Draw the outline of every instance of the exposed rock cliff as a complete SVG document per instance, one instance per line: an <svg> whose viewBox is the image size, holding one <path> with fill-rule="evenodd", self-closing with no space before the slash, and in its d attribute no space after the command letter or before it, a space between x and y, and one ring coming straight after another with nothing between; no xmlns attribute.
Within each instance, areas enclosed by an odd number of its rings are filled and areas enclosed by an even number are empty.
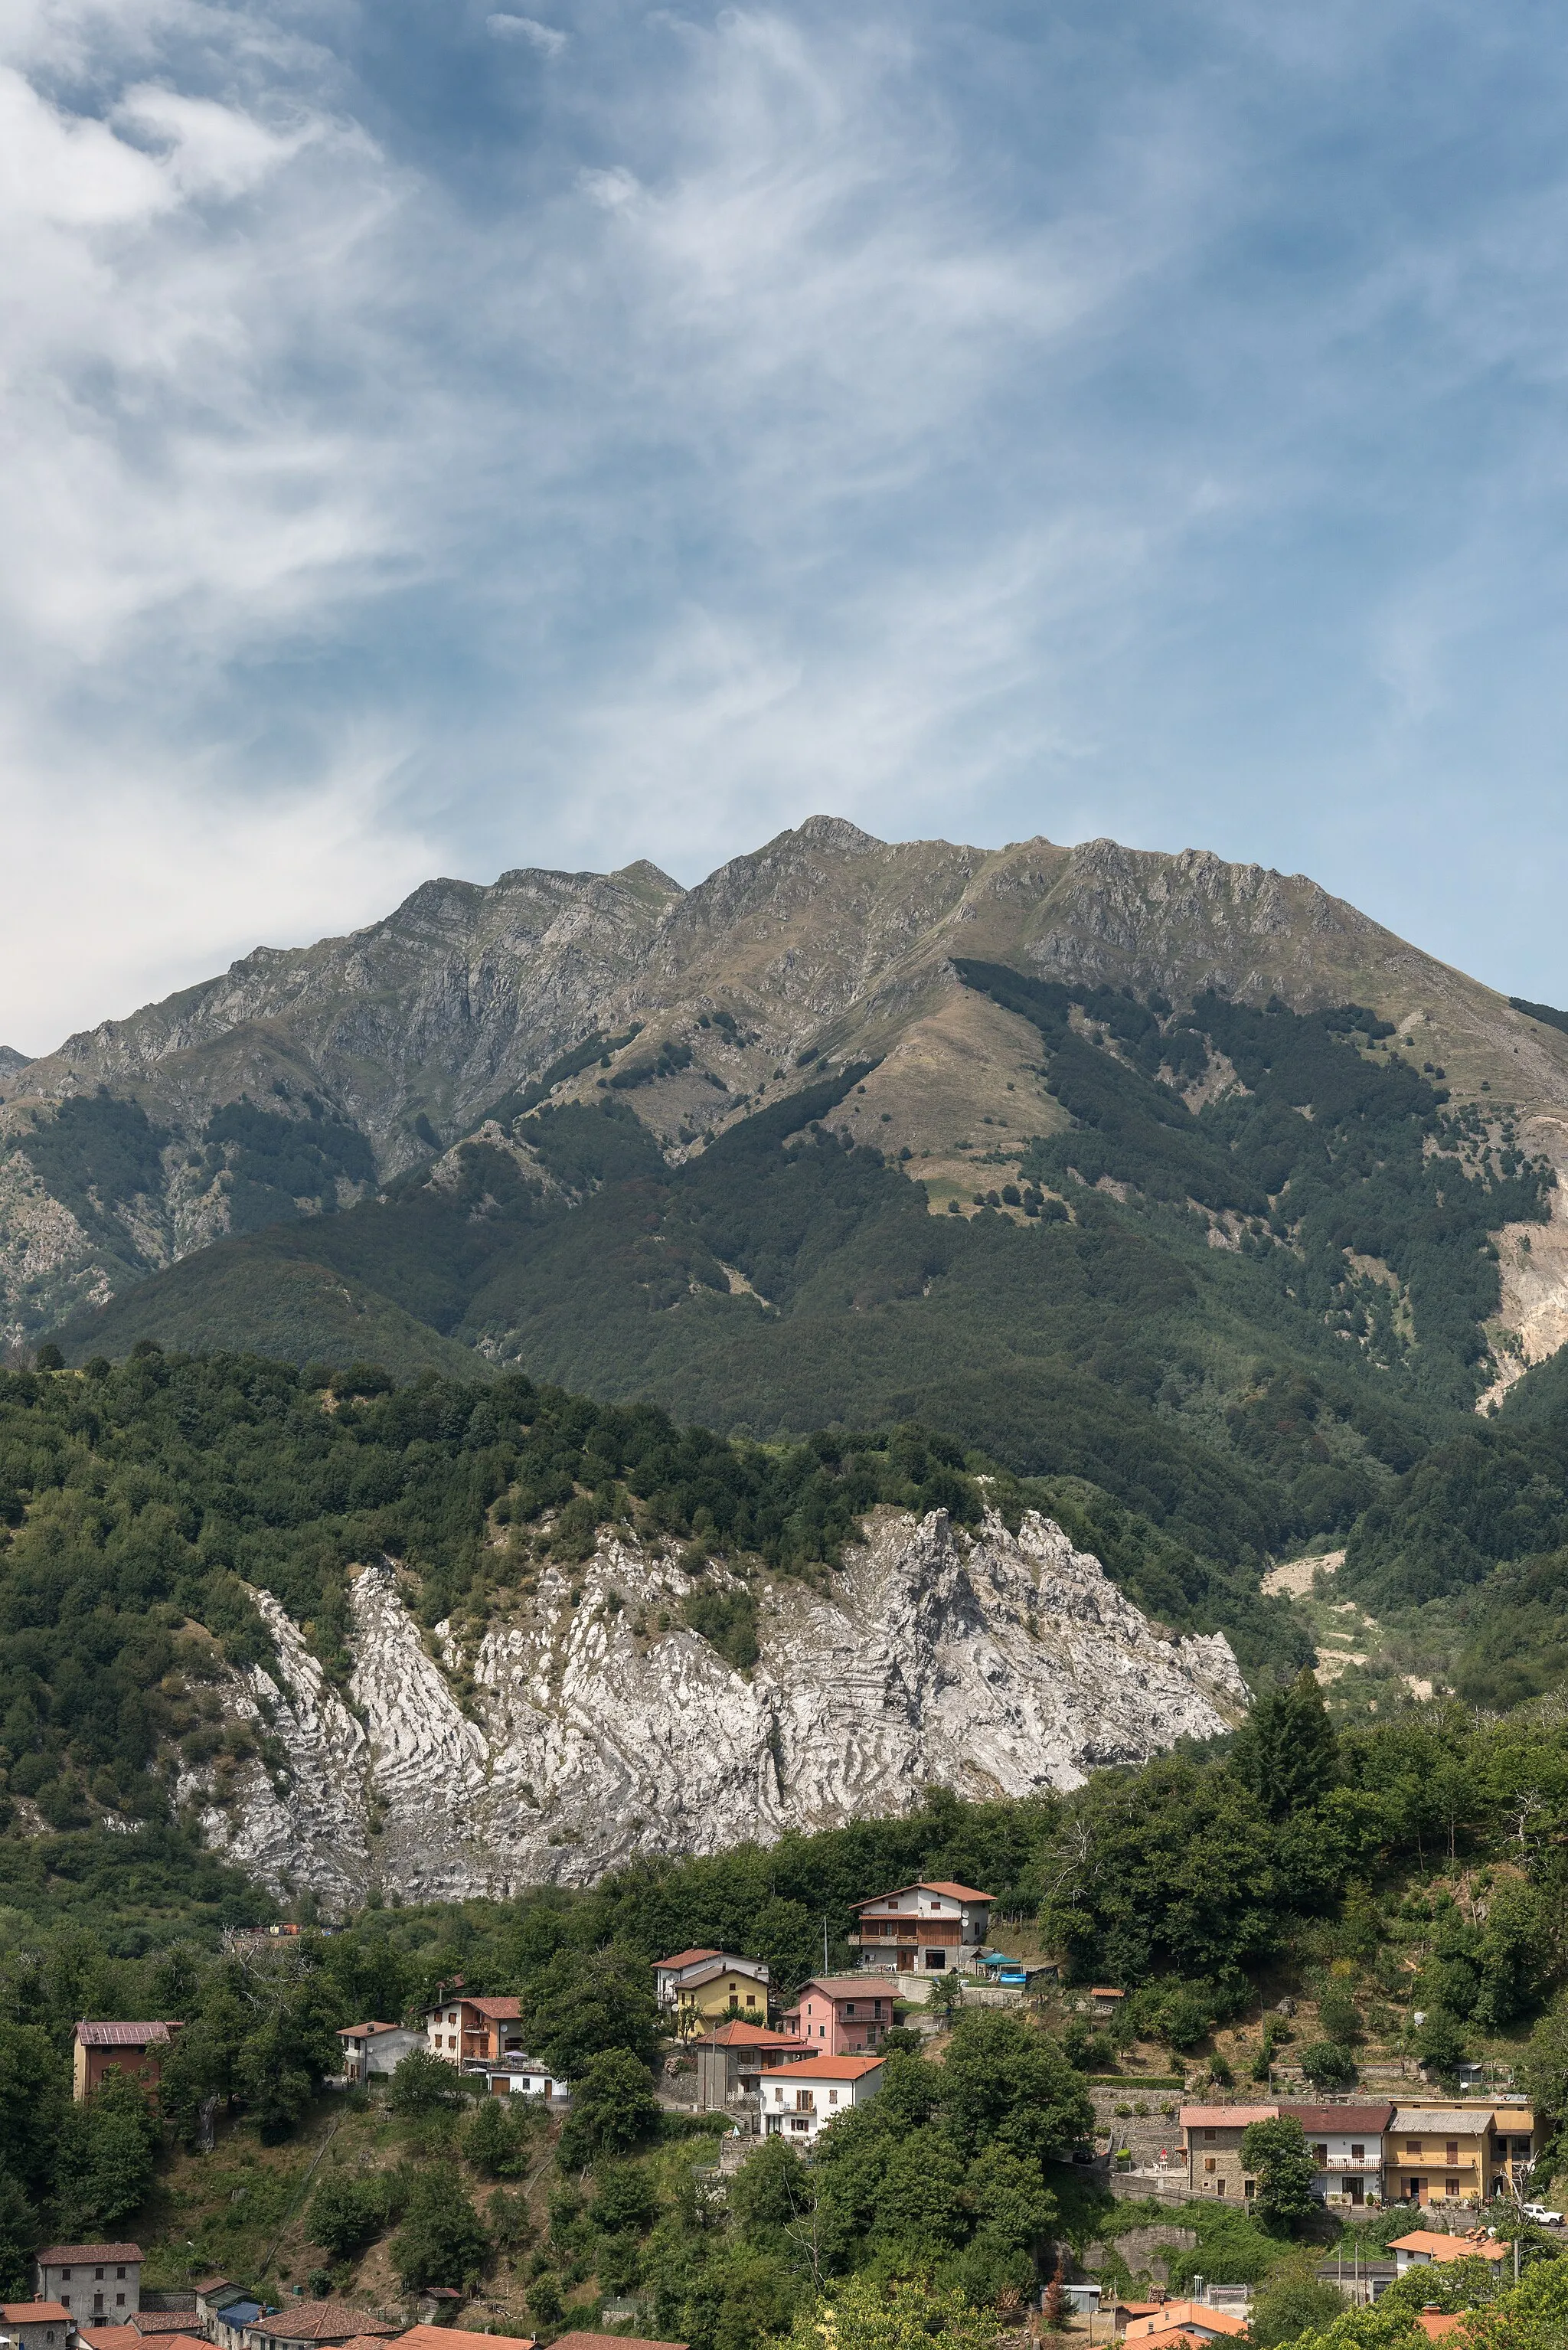
<svg viewBox="0 0 1568 2350"><path fill-rule="evenodd" d="M427 1651L388 1561L364 1568L355 1583L354 1664L347 1700L330 1687L276 1602L258 1596L277 1644L278 1670L234 1678L227 1696L236 1714L266 1717L288 1770L253 1765L228 1807L213 1805L198 1775L182 1789L211 1842L278 1889L313 1886L331 1903L378 1884L409 1898L450 1898L548 1880L582 1884L638 1854L691 1854L909 1805L932 1783L974 1796L1074 1787L1095 1764L1140 1762L1184 1735L1212 1736L1239 1718L1248 1693L1223 1637L1167 1640L1055 1524L1030 1513L1015 1537L992 1515L973 1538L937 1512L923 1519L877 1513L829 1598L789 1581L753 1584L761 1657L743 1675L680 1621L691 1582L670 1557L609 1537L583 1569L546 1568L528 1615L492 1623L471 1654L439 1627L440 1663ZM464 1711L453 1682L474 1692Z"/></svg>

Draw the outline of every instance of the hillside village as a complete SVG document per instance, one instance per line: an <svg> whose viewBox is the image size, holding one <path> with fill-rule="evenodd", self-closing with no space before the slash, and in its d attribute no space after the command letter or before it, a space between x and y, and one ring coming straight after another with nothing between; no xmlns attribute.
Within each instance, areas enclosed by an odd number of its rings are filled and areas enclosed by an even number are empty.
<svg viewBox="0 0 1568 2350"><path fill-rule="evenodd" d="M1536 2258L1561 2216L1538 2204L1551 2133L1517 2090L1448 2088L1419 2074L1391 2096L1263 2095L1218 2086L1219 2056L1202 2101L1167 2099L1150 2124L1137 2125L1108 2078L1078 2094L1081 2136L1054 2148L1073 2185L1134 2221L1169 2210L1170 2238L1135 2279L1103 2214L1098 2262L1062 2227L1036 2251L1034 2287L1000 2296L999 2321L1021 2335L1114 2341L1168 2350L1248 2335L1254 2286L1191 2273L1173 2255L1210 2220L1255 2219L1274 2190L1279 2146L1299 2165L1298 2196L1321 2250L1316 2286L1347 2312L1418 2291L1441 2296L1410 2308L1418 2329L1436 2340L1460 2326L1467 2293L1484 2297L1516 2258L1521 2228ZM995 1896L949 1878L906 1884L855 1903L849 1969L808 1976L781 1998L766 1961L737 1950L695 1945L661 1957L648 1969L663 2054L656 2116L696 2147L706 2194L728 2195L753 2166L822 2162L841 2123L871 2106L901 2064L945 2066L970 2017L1012 2018L1028 2043L1047 2011L1118 2033L1127 1992L1106 1983L1073 1993L1056 1959L1012 1955L992 1944ZM152 2251L131 2240L47 2243L32 2255L32 2295L0 2306L0 2350L132 2350L157 2335L157 2350L465 2350L499 2334L569 2350L694 2350L646 2331L647 2303L601 2272L596 2301L567 2310L536 2260L523 2312L472 2272L465 2284L389 2280L339 2262L280 2293L287 2271L272 2261L289 2222L311 2226L303 2188L291 2193L265 2259L219 2274L167 2241ZM532 2232L523 2207L569 2127L580 2084L524 2046L524 2002L472 1991L456 1976L414 2015L337 2026L342 2069L321 2085L328 2125L304 2186L347 2121L392 2108L429 2117L455 2094L471 2110L464 2146L528 2118L529 2176L512 2219L519 2244ZM70 2095L78 2107L134 2089L154 2107L184 2023L82 2019L75 2028ZM230 1943L262 1965L291 1966L306 1938L287 1924L237 1932ZM1122 2035L1122 2084L1136 2086L1140 2056ZM557 2189L546 2210L553 2241L563 2199Z"/></svg>

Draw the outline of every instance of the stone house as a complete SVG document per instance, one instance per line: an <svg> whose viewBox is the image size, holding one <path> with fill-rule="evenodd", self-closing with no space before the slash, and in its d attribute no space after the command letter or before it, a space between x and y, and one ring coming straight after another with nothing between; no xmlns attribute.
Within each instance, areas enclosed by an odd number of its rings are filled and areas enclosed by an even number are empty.
<svg viewBox="0 0 1568 2350"><path fill-rule="evenodd" d="M950 1881L921 1881L857 1905L857 1931L848 1938L859 1949L861 1968L908 1973L936 1973L977 1964L988 1938L992 1895Z"/></svg>
<svg viewBox="0 0 1568 2350"><path fill-rule="evenodd" d="M260 2314L243 2330L246 2350L346 2350L347 2344L367 2338L389 2341L399 2334L400 2327L380 2323L364 2310L341 2301L296 2302L293 2306Z"/></svg>
<svg viewBox="0 0 1568 2350"><path fill-rule="evenodd" d="M135 2242L47 2245L35 2256L35 2282L37 2300L65 2306L77 2325L126 2323L140 2309L140 2283L143 2254Z"/></svg>
<svg viewBox="0 0 1568 2350"><path fill-rule="evenodd" d="M773 2032L742 2020L732 2020L690 2043L697 2072L697 2106L702 2110L723 2111L738 2100L758 2096L763 2077L773 2070L805 2058L812 2053L805 2040L788 2033Z"/></svg>
<svg viewBox="0 0 1568 2350"><path fill-rule="evenodd" d="M62 2304L52 2301L0 2303L0 2325L17 2350L64 2350L73 2338L75 2329L70 2314Z"/></svg>
<svg viewBox="0 0 1568 2350"><path fill-rule="evenodd" d="M1254 2123L1276 2118L1279 2106L1272 2104L1251 2106L1183 2106L1179 2116L1187 2164L1187 2183L1191 2193L1243 2200L1252 2194L1256 2182L1243 2168L1241 2150L1245 2129Z"/></svg>

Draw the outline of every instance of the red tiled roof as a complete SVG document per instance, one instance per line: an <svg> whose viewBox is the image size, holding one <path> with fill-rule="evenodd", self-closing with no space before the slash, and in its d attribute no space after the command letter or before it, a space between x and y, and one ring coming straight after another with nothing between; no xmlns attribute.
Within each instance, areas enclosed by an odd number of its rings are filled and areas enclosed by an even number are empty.
<svg viewBox="0 0 1568 2350"><path fill-rule="evenodd" d="M1343 2105L1317 2105L1281 2101L1279 2114L1298 2119L1308 2137L1335 2135L1381 2136L1386 2132L1392 2124L1395 2109L1392 2102L1357 2106Z"/></svg>
<svg viewBox="0 0 1568 2350"><path fill-rule="evenodd" d="M1416 2314L1414 2322L1430 2340L1436 2341L1453 2332L1466 2322L1466 2313L1444 2314L1435 2310L1425 2311Z"/></svg>
<svg viewBox="0 0 1568 2350"><path fill-rule="evenodd" d="M656 1962L654 1971L680 1969L701 1960L717 1958L724 1954L716 1949L703 1948L691 1948Z"/></svg>
<svg viewBox="0 0 1568 2350"><path fill-rule="evenodd" d="M520 2002L517 1997L476 1997L469 1999L467 2003L493 2021L520 2020Z"/></svg>
<svg viewBox="0 0 1568 2350"><path fill-rule="evenodd" d="M358 2037L392 2031L400 2027L379 2021L369 2021L350 2026L338 2028L337 2037Z"/></svg>
<svg viewBox="0 0 1568 2350"><path fill-rule="evenodd" d="M877 2056L846 2055L831 2056L826 2054L812 2057L788 2066L789 2080L820 2078L829 2080L857 2079L879 2067L885 2060Z"/></svg>
<svg viewBox="0 0 1568 2350"><path fill-rule="evenodd" d="M365 2310L340 2301L302 2302L254 2320L246 2332L274 2336L282 2340L341 2344L359 2335L387 2339L398 2334L399 2328L378 2322Z"/></svg>
<svg viewBox="0 0 1568 2350"><path fill-rule="evenodd" d="M1279 2108L1274 2104L1262 2105L1202 2106L1180 2106L1179 2113L1179 2123L1183 2128L1202 2127L1218 2127L1244 2128L1255 2123L1277 2118Z"/></svg>
<svg viewBox="0 0 1568 2350"><path fill-rule="evenodd" d="M192 2313L180 2314L157 2311L140 2310L133 2314L130 2321L140 2335L155 2334L165 2336L188 2332Z"/></svg>
<svg viewBox="0 0 1568 2350"><path fill-rule="evenodd" d="M1246 2322L1227 2312L1189 2300L1167 2303L1153 2314L1136 2319L1127 2327L1127 2337L1142 2341L1186 2327L1200 2327L1203 2331L1227 2335L1241 2335L1246 2332Z"/></svg>
<svg viewBox="0 0 1568 2350"><path fill-rule="evenodd" d="M69 2326L70 2314L62 2304L53 2302L0 2303L0 2317L6 2324L30 2324L57 2323Z"/></svg>
<svg viewBox="0 0 1568 2350"><path fill-rule="evenodd" d="M852 1905L857 1911L875 1907L879 1903L895 1898L907 1892L927 1891L964 1901L992 1903L996 1896L950 1881L923 1880L901 1886L870 1900Z"/></svg>
<svg viewBox="0 0 1568 2350"><path fill-rule="evenodd" d="M708 2044L788 2049L805 2047L809 2044L794 2035L777 2033L742 2019L732 2019L713 2031L697 2037L689 2044L694 2047Z"/></svg>
<svg viewBox="0 0 1568 2350"><path fill-rule="evenodd" d="M795 2012L805 1992L815 1990L836 2001L842 1999L862 2000L875 1997L884 1999L892 1995L886 1981L872 1974L862 1973L836 1977L812 1978L801 1985L789 2012Z"/></svg>
<svg viewBox="0 0 1568 2350"><path fill-rule="evenodd" d="M140 2263L143 2259L142 2248L130 2241L90 2244L59 2244L47 2247L35 2254L36 2261L46 2266Z"/></svg>
<svg viewBox="0 0 1568 2350"><path fill-rule="evenodd" d="M688 2345L662 2343L643 2338L609 2335L586 2331L575 2331L557 2336L554 2350L688 2350Z"/></svg>
<svg viewBox="0 0 1568 2350"><path fill-rule="evenodd" d="M171 2031L182 2028L178 2022L153 2021L128 2022L106 2021L81 2021L76 2026L76 2038L85 2047L143 2047L166 2042Z"/></svg>
<svg viewBox="0 0 1568 2350"><path fill-rule="evenodd" d="M483 2345L483 2350L494 2350L499 2336L473 2331L421 2324L414 2325L400 2337L398 2350L478 2350L478 2345ZM535 2350L532 2341L519 2341L514 2350ZM354 2345L343 2345L343 2350L354 2350Z"/></svg>
<svg viewBox="0 0 1568 2350"><path fill-rule="evenodd" d="M1441 2262L1472 2257L1501 2261L1508 2258L1508 2246L1485 2237L1458 2236L1417 2229L1391 2241L1389 2250L1426 2253L1433 2262Z"/></svg>
<svg viewBox="0 0 1568 2350"><path fill-rule="evenodd" d="M78 2340L88 2346L88 2350L137 2350L142 2338L134 2326L127 2324L104 2326L78 2327Z"/></svg>

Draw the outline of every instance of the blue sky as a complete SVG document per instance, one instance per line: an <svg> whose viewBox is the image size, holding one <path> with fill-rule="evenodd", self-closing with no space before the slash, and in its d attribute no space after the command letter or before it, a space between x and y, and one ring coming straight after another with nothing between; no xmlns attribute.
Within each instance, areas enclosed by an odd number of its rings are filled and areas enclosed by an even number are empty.
<svg viewBox="0 0 1568 2350"><path fill-rule="evenodd" d="M551 0L522 6L17 0L0 20L0 727L8 911L0 931L0 1038L32 1052L265 943L289 944L373 919L425 875L655 858L686 882L816 809L894 837L1119 839L1301 869L1501 988L1568 1004L1565 606L1568 602L1568 35L1559 9L1235 0L694 8Z"/></svg>

